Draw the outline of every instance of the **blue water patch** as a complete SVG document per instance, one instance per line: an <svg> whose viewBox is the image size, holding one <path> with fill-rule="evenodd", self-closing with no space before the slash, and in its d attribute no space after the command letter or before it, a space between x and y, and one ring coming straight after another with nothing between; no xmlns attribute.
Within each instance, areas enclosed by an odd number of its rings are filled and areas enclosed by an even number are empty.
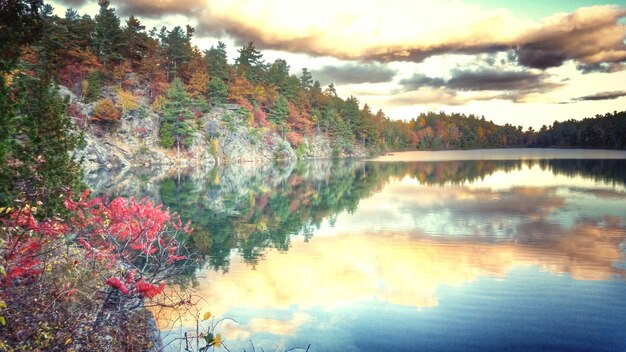
<svg viewBox="0 0 626 352"><path fill-rule="evenodd" d="M345 348L361 351L584 351L626 351L626 330L624 324L626 313L626 282L622 280L612 282L596 281L576 281L566 275L560 276L545 273L536 268L514 269L506 279L480 278L475 282L458 287L442 287L439 291L439 306L420 310L379 302L366 302L337 312L334 320L339 321L335 329L349 332L350 340L336 341L336 345L319 350L314 344L312 351L341 351ZM298 340L306 339L299 334Z"/></svg>

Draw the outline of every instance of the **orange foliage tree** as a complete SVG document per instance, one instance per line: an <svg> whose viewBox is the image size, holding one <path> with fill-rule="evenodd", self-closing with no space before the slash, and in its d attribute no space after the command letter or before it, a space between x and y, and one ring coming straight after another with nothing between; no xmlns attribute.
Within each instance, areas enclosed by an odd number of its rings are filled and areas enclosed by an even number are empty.
<svg viewBox="0 0 626 352"><path fill-rule="evenodd" d="M118 121L121 117L121 113L119 109L115 105L111 99L102 99L97 102L93 112L92 119L96 121L113 122Z"/></svg>

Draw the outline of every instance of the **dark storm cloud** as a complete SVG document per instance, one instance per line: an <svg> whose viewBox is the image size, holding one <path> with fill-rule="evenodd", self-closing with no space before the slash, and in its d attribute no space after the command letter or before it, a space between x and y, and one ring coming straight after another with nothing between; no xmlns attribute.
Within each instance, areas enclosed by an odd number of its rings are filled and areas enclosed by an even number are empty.
<svg viewBox="0 0 626 352"><path fill-rule="evenodd" d="M372 64L348 64L341 66L325 66L320 69L314 70L312 72L314 76L323 83L347 84L370 83L376 83L391 82L396 74L396 71L383 66Z"/></svg>
<svg viewBox="0 0 626 352"><path fill-rule="evenodd" d="M202 10L205 4L196 0L161 0L157 1L151 0L133 0L129 1L125 1L115 4L118 8L119 15L128 16L131 14L150 18L158 18L164 15L176 14L192 16Z"/></svg>
<svg viewBox="0 0 626 352"><path fill-rule="evenodd" d="M547 81L549 76L545 74L539 74L526 71L503 71L492 69L482 69L477 71L457 70L453 71L453 77L446 83L449 88L468 91L530 91L543 90L553 88L554 84Z"/></svg>
<svg viewBox="0 0 626 352"><path fill-rule="evenodd" d="M580 97L573 100L577 101L594 101L607 100L611 100L619 98L626 96L626 91L610 91L606 92L601 92L591 95Z"/></svg>
<svg viewBox="0 0 626 352"><path fill-rule="evenodd" d="M595 73L612 73L621 71L626 69L626 64L614 63L610 64L604 63L597 63L595 64L582 64L575 66L579 71L584 74Z"/></svg>
<svg viewBox="0 0 626 352"><path fill-rule="evenodd" d="M90 1L86 0L59 0L55 1L70 8L77 8L82 6L88 3Z"/></svg>
<svg viewBox="0 0 626 352"><path fill-rule="evenodd" d="M500 70L483 68L478 70L453 70L451 79L446 80L439 78L428 77L422 74L416 74L408 79L401 80L400 83L406 91L416 90L422 87L430 87L434 88L445 87L451 89L463 91L506 91L537 92L559 87L559 84L548 81L550 76L542 73L535 73L527 71L504 71Z"/></svg>
<svg viewBox="0 0 626 352"><path fill-rule="evenodd" d="M618 63L626 60L626 46L624 42L626 35L626 26L619 23L621 18L626 17L626 9L593 7L587 9L583 9L562 17L558 20L534 31L528 32L520 38L515 49L519 64L527 67L543 69L560 66L567 60L574 60L580 62L584 65L595 65L605 63Z"/></svg>
<svg viewBox="0 0 626 352"><path fill-rule="evenodd" d="M446 85L446 81L441 78L435 78L426 76L418 73L409 78L401 80L400 83L403 87L405 91L419 90L419 88L426 87L438 88Z"/></svg>

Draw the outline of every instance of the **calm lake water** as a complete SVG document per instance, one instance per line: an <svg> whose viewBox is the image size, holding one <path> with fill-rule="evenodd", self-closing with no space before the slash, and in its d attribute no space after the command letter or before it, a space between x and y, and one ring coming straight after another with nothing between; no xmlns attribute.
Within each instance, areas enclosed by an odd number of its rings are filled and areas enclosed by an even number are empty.
<svg viewBox="0 0 626 352"><path fill-rule="evenodd" d="M125 176L129 185L142 182L143 188L117 188L112 193L148 193L193 221L196 229L192 244L202 255L206 263L195 273L201 312L211 311L216 318L233 318L216 326L230 351L256 350L268 351L310 346L309 351L626 351L626 153L550 151L548 157L536 151L483 151L473 154L465 152L427 153L423 162L399 153L382 161L315 162L272 166L235 165L205 172L194 170L153 179L143 174L136 182ZM167 330L165 341L175 338L180 330ZM190 319L182 324L195 327Z"/></svg>

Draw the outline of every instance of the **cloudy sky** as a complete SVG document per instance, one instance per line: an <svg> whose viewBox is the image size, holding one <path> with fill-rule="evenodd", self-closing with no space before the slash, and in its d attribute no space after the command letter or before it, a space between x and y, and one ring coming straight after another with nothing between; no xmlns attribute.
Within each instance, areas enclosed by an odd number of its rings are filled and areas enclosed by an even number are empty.
<svg viewBox="0 0 626 352"><path fill-rule="evenodd" d="M204 50L221 40L227 44L231 62L237 54L235 50L248 41L254 41L269 63L278 58L287 59L293 74L307 66L324 85L334 82L340 96L354 95L374 109L383 109L391 118L408 119L428 110L479 114L496 122L537 128L556 120L577 119L607 112L626 110L626 7L624 0L601 1L591 0L548 1L544 0L509 1L487 0L368 0L350 1L320 0L308 2L289 0L142 0L110 1L122 18L134 13L148 28L191 24L196 28L195 44ZM94 16L98 8L96 0L56 0L51 2L59 15L69 6Z"/></svg>

